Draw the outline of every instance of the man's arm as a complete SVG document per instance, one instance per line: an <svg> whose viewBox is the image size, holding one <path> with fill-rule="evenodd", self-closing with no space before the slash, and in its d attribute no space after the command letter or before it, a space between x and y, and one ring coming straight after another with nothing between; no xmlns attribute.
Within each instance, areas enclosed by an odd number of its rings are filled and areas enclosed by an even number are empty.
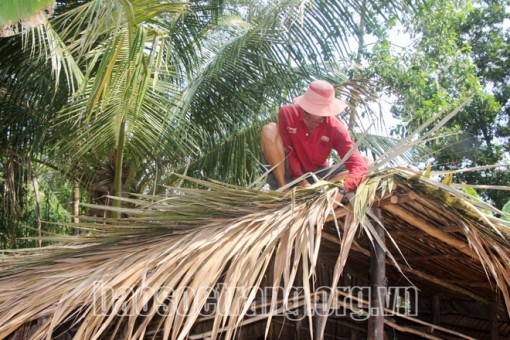
<svg viewBox="0 0 510 340"><path fill-rule="evenodd" d="M300 163L295 152L292 140L287 129L288 125L287 117L286 117L284 109L280 108L278 115L278 126L279 132L282 142L287 154L287 159L289 166L289 176L292 178L297 178L303 175ZM305 179L297 184L300 186L309 186L310 184Z"/></svg>
<svg viewBox="0 0 510 340"><path fill-rule="evenodd" d="M344 185L346 192L351 192L355 190L363 179L367 172L366 164L357 148L345 162L345 167L349 170L349 174L344 181ZM335 129L338 134L335 139L334 149L337 151L338 155L342 158L353 148L355 147L355 143L352 140L345 126L339 121L336 121L339 123L334 125Z"/></svg>

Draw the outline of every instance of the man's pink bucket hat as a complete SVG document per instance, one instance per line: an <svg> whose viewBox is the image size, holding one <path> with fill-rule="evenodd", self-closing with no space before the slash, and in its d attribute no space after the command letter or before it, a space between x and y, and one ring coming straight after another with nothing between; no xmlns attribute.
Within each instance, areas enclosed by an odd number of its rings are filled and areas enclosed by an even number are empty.
<svg viewBox="0 0 510 340"><path fill-rule="evenodd" d="M347 106L345 101L335 98L335 89L329 82L322 80L314 80L309 86L305 94L294 98L294 103L298 104L303 110L311 114L319 116L334 116L343 112Z"/></svg>

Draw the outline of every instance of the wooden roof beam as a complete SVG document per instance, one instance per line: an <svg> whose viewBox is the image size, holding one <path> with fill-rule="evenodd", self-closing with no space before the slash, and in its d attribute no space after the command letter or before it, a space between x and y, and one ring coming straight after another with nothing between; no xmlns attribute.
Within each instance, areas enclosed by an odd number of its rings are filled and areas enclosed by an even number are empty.
<svg viewBox="0 0 510 340"><path fill-rule="evenodd" d="M466 258L462 255L458 254L438 254L434 255L430 255L412 256L405 256L406 261L421 261L438 260L442 260L446 259L451 260L462 260Z"/></svg>
<svg viewBox="0 0 510 340"><path fill-rule="evenodd" d="M397 263L396 264L390 259L386 259L386 263L393 266L401 271L406 274L410 274L429 282L468 297L478 302L485 304L485 305L489 303L488 298L480 296L476 294L471 291L464 288L444 281L434 276L418 270L411 268L405 264ZM370 251L361 247L355 242L353 242L352 249L354 251L362 254L370 258ZM326 233L322 233L322 238L326 240L340 245L340 242L337 237L331 235Z"/></svg>
<svg viewBox="0 0 510 340"><path fill-rule="evenodd" d="M387 232L393 237L404 236L414 236L412 237L421 236L428 235L428 234L420 230L414 230L416 229L410 230L411 229L408 229L404 230L392 230Z"/></svg>
<svg viewBox="0 0 510 340"><path fill-rule="evenodd" d="M479 287L486 288L490 289L494 287L488 282L474 282L470 281L452 280L451 280L446 281L453 284L457 284L460 283L467 286L472 287Z"/></svg>
<svg viewBox="0 0 510 340"><path fill-rule="evenodd" d="M398 206L394 205L386 205L381 208L393 215L398 217L406 222L410 225L415 227L423 231L432 237L437 239L453 247L459 251L479 261L480 260L477 254L469 248L468 244L449 234L431 225L425 221L411 214L404 209Z"/></svg>
<svg viewBox="0 0 510 340"><path fill-rule="evenodd" d="M405 204L405 203L413 201L418 198L418 196L415 192L411 191L406 192L408 193L402 194L388 194L383 197L381 197L378 201L374 203L374 207L381 207L390 204Z"/></svg>

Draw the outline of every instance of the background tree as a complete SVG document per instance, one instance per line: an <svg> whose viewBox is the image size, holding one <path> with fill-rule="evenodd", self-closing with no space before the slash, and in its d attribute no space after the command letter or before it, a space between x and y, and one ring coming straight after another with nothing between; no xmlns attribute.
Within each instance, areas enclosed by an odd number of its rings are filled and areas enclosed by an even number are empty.
<svg viewBox="0 0 510 340"><path fill-rule="evenodd" d="M510 75L508 65L508 44L510 37L507 20L509 12L508 1L478 1L470 2L442 0L415 4L416 14L401 21L404 25L398 26L396 21L390 20L374 28L373 32L379 39L367 55L369 62L369 74L391 85L391 93L396 99L391 109L393 116L403 121L393 132L398 135L405 136L434 113L445 109L457 98L473 94L473 101L467 106L438 133L439 138L427 142L433 151L433 168L440 170L451 170L497 164L508 163L509 140L508 119L508 81ZM507 185L510 179L507 167L455 174L455 181L481 185ZM501 208L510 197L508 192L488 190L481 194ZM389 33L393 28L409 34L410 46L394 46Z"/></svg>

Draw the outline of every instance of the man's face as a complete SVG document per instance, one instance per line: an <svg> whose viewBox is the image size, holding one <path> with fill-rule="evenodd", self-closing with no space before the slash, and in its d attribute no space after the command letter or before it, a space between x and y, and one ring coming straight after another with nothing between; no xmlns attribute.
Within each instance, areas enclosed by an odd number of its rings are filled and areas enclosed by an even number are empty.
<svg viewBox="0 0 510 340"><path fill-rule="evenodd" d="M325 117L314 115L304 111L304 118L307 123L307 124L311 129L315 129L316 128L324 122L325 118Z"/></svg>

